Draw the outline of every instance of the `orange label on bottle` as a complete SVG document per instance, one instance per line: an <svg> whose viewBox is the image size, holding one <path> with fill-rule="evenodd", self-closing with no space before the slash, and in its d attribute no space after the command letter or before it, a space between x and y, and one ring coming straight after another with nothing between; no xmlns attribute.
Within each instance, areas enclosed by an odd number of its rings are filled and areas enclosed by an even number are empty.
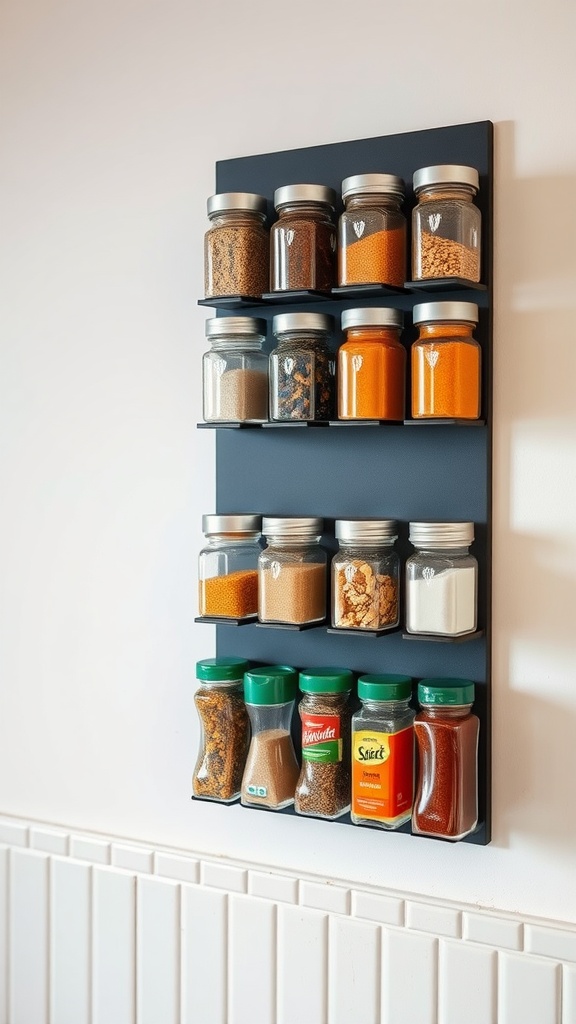
<svg viewBox="0 0 576 1024"><path fill-rule="evenodd" d="M411 811L413 798L414 750L413 728L411 727L392 734L368 730L359 731L354 734L352 754L352 795L351 812L358 817L391 823Z"/></svg>

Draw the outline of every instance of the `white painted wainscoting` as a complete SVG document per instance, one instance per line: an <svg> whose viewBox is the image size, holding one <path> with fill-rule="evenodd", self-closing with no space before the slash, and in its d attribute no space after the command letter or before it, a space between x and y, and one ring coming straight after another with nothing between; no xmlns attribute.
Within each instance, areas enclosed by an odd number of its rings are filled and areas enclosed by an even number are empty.
<svg viewBox="0 0 576 1024"><path fill-rule="evenodd" d="M576 927L421 899L396 893L289 874L96 835L79 834L9 817L0 819L0 1024L576 1024Z"/></svg>

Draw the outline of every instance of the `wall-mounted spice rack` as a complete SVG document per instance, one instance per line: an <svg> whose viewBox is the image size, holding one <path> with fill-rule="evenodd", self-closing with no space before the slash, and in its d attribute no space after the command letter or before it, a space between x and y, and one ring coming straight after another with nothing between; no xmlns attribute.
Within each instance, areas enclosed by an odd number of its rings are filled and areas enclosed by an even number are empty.
<svg viewBox="0 0 576 1024"><path fill-rule="evenodd" d="M400 520L472 520L475 524L474 552L479 562L479 631L452 642L393 630L374 644L371 636L321 626L306 630L285 630L250 622L240 631L217 625L217 655L235 655L260 663L283 663L297 666L344 665L358 672L395 672L419 678L437 676L470 678L476 682L475 710L480 719L479 784L480 826L462 842L485 846L491 839L490 735L492 392L492 250L493 125L482 122L223 161L216 166L216 192L251 191L271 198L276 188L292 182L318 182L338 190L345 176L366 171L384 171L400 175L407 184L406 212L415 203L409 186L415 169L435 164L456 163L478 168L481 188L476 201L482 212L482 285L459 279L407 282L404 290L374 286L334 289L331 296L303 294L283 302L281 293L256 300L240 296L198 301L224 314L240 310L268 319L285 309L317 309L339 317L342 310L359 305L390 305L410 313L414 304L424 300L426 291L437 298L476 302L481 312L475 335L482 349L482 419L478 421L405 420L403 424L330 422L341 429L285 430L293 424L262 424L280 429L228 429L236 424L198 424L216 430L216 511L334 517L388 517ZM415 336L407 326L402 339L408 348ZM403 559L411 551L403 537L398 546ZM350 824L348 814L336 822Z"/></svg>

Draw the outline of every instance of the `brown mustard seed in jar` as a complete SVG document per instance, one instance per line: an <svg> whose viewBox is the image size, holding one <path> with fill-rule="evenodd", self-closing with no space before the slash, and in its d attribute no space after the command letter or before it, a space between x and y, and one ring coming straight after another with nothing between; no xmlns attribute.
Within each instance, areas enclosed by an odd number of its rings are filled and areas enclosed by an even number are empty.
<svg viewBox="0 0 576 1024"><path fill-rule="evenodd" d="M248 663L242 659L228 658L205 659L197 663L197 675L200 685L195 695L195 703L201 726L201 743L193 778L193 792L196 797L227 802L231 802L239 797L249 741L249 721L242 693L242 681L244 672L248 670Z"/></svg>
<svg viewBox="0 0 576 1024"><path fill-rule="evenodd" d="M348 700L353 684L353 676L349 670L338 668L307 669L299 675L299 685L304 695L298 706L302 724L302 766L295 793L295 808L297 813L333 819L349 811L351 795L351 767L350 744L351 710Z"/></svg>
<svg viewBox="0 0 576 1024"><path fill-rule="evenodd" d="M205 236L204 253L205 281L205 297L234 296L258 297L268 289L269 236L265 223L267 206L266 199L259 195L248 193L222 193L208 198L208 214L211 225Z"/></svg>

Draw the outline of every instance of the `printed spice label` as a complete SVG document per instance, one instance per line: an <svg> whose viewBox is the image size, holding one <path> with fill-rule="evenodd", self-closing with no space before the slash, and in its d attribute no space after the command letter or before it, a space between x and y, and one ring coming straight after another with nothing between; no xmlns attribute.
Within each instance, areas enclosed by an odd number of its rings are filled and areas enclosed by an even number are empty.
<svg viewBox="0 0 576 1024"><path fill-rule="evenodd" d="M305 760L326 763L336 763L342 760L341 720L339 716L327 715L317 715L303 714L302 719L302 758Z"/></svg>
<svg viewBox="0 0 576 1024"><path fill-rule="evenodd" d="M413 728L409 727L399 732L391 734L369 730L355 732L353 739L352 764L352 813L361 818L393 823L396 819L405 815L412 808L414 751Z"/></svg>

